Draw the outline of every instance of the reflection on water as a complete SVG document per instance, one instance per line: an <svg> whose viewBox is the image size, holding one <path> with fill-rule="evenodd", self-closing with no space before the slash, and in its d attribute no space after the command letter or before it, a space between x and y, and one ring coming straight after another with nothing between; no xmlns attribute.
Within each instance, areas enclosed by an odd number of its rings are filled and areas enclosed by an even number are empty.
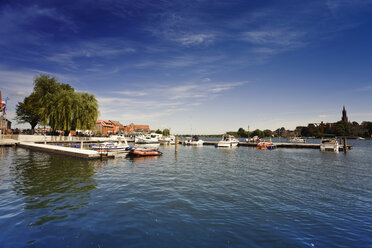
<svg viewBox="0 0 372 248"><path fill-rule="evenodd" d="M153 161L159 159L159 156L147 156L142 157L128 157L129 160L135 162L140 162Z"/></svg>
<svg viewBox="0 0 372 248"><path fill-rule="evenodd" d="M32 211L32 215L37 216L36 219L32 219L30 225L41 225L49 221L59 219L65 219L68 215L69 211L79 209L87 204L87 200L90 196L90 191L97 187L97 183L92 177L95 173L94 165L90 162L86 161L68 158L61 156L54 156L28 151L27 155L18 161L17 165L13 167L10 173L14 178L13 187L16 192L24 196L24 209Z"/></svg>

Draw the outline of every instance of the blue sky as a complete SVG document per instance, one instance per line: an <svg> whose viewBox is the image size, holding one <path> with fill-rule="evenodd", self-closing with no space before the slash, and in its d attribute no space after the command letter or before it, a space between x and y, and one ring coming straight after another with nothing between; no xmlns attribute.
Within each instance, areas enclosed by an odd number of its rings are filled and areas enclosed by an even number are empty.
<svg viewBox="0 0 372 248"><path fill-rule="evenodd" d="M0 4L0 88L4 96L9 96L8 117L13 120L15 114L15 105L32 92L34 77L42 73L54 76L60 81L71 85L77 90L94 94L99 101L100 119L118 120L123 123L149 124L152 129L170 128L172 133L196 133L200 134L221 133L241 127L252 130L257 128L274 130L280 127L290 129L313 122L333 122L340 119L342 107L346 106L350 121L372 120L372 0L274 1L154 1L98 0L93 2L88 0L62 1L2 1Z"/></svg>

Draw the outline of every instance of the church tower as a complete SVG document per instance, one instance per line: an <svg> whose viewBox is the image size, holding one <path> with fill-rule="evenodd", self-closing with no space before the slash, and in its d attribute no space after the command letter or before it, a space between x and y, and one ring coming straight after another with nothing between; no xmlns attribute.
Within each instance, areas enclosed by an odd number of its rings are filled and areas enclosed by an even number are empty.
<svg viewBox="0 0 372 248"><path fill-rule="evenodd" d="M348 119L346 111L345 106L343 106L342 115L342 119L340 119L346 123L348 123Z"/></svg>

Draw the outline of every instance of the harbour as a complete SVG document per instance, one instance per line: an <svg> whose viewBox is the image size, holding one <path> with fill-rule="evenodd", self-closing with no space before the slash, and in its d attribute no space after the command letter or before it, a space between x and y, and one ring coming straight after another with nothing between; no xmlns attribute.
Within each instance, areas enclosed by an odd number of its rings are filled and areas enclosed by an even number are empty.
<svg viewBox="0 0 372 248"><path fill-rule="evenodd" d="M178 146L178 154L174 152L174 146L160 146L164 154L160 157L99 160L83 159L20 147L0 147L0 179L0 220L1 226L9 226L0 233L0 239L15 247L34 246L79 247L83 246L104 247L135 246L170 247L221 246L242 247L248 244L269 247L277 246L332 247L369 247L370 241L368 227L372 224L369 212L372 206L370 195L371 183L371 141L349 140L354 150L348 154L324 153L316 149L299 149L283 148L270 151L263 151L244 146L227 149L218 149L210 145L200 147Z"/></svg>
<svg viewBox="0 0 372 248"><path fill-rule="evenodd" d="M372 106L371 33L372 1L329 0L323 1L129 1L108 0L92 3L88 1L2 1L0 5L1 41L0 80L0 248L288 248L296 247L323 248L372 248Z"/></svg>
<svg viewBox="0 0 372 248"><path fill-rule="evenodd" d="M107 138L106 139L88 140L79 140L59 141L37 142L18 142L17 140L9 139L0 140L0 146L15 146L47 152L70 156L77 157L85 159L96 159L109 158L122 157L125 152L115 151L103 151L99 152L86 148L90 147L84 147L84 144L98 144L111 139ZM320 144L308 143L292 143L274 142L273 144L278 148L310 149L320 149ZM237 146L246 147L257 147L258 143L256 142L239 142ZM218 143L218 141L203 141L203 145L210 146L216 146ZM62 144L66 144L71 146L74 145L73 147L66 147ZM182 145L183 139L177 142ZM353 147L349 145L347 149L352 149ZM133 142L131 146L134 146Z"/></svg>

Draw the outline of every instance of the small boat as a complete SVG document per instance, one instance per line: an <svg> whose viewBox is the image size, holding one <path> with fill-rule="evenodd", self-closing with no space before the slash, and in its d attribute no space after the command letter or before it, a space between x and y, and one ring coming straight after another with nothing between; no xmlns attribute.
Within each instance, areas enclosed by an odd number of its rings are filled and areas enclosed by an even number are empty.
<svg viewBox="0 0 372 248"><path fill-rule="evenodd" d="M111 142L106 142L91 146L90 147L95 150L102 151L119 151L128 150L129 148L129 146L125 137L119 137L118 140L120 141L116 142L110 141ZM124 143L121 142L123 138L124 142Z"/></svg>
<svg viewBox="0 0 372 248"><path fill-rule="evenodd" d="M239 142L234 136L230 135L223 135L221 140L214 146L219 147L234 147L238 145L239 143Z"/></svg>
<svg viewBox="0 0 372 248"><path fill-rule="evenodd" d="M323 139L321 140L320 149L322 151L328 151L338 153L340 147L338 142L337 139L333 138L331 139Z"/></svg>
<svg viewBox="0 0 372 248"><path fill-rule="evenodd" d="M162 154L163 153L157 150L158 149L148 148L144 148L136 147L134 148L133 148L129 151L128 156L138 157L141 156L161 156Z"/></svg>
<svg viewBox="0 0 372 248"><path fill-rule="evenodd" d="M173 135L169 135L171 136L164 136L159 139L159 141L161 144L168 145L174 145L175 143L175 136Z"/></svg>
<svg viewBox="0 0 372 248"><path fill-rule="evenodd" d="M138 144L160 144L159 139L161 136L160 134L152 133L150 134L144 135L140 135L135 137L135 143Z"/></svg>
<svg viewBox="0 0 372 248"><path fill-rule="evenodd" d="M129 145L127 143L123 144L119 142L106 142L95 145L94 145L90 147L94 150L101 151L118 151L127 150L129 149Z"/></svg>
<svg viewBox="0 0 372 248"><path fill-rule="evenodd" d="M277 148L277 146L270 141L271 142L261 142L257 144L256 149L263 150L272 150Z"/></svg>
<svg viewBox="0 0 372 248"><path fill-rule="evenodd" d="M306 143L306 139L299 137L292 137L288 139L288 143Z"/></svg>
<svg viewBox="0 0 372 248"><path fill-rule="evenodd" d="M194 136L191 138L186 139L183 143L185 146L202 146L204 142L203 140L199 139L199 137L198 136Z"/></svg>

